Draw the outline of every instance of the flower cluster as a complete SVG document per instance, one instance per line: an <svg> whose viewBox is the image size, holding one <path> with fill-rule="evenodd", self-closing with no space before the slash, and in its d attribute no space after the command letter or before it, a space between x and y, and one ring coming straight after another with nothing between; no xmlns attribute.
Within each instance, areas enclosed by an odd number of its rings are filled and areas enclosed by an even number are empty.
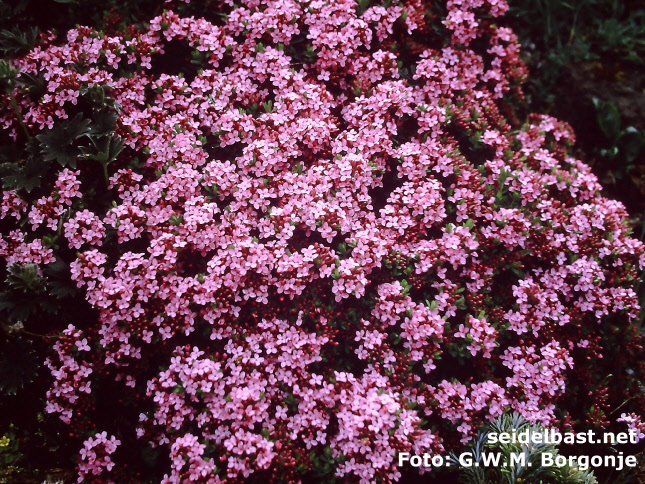
<svg viewBox="0 0 645 484"><path fill-rule="evenodd" d="M109 439L105 431L89 438L84 442L83 447L80 451L79 476L78 482L82 482L92 478L90 477L104 474L104 471L110 472L115 464L111 459L110 455L114 453L121 442L111 435ZM108 482L105 475L103 475L102 482Z"/></svg>
<svg viewBox="0 0 645 484"><path fill-rule="evenodd" d="M60 414L60 419L67 423L71 422L73 415L73 409L78 405L83 393L87 394L91 393L91 382L88 377L93 373L93 365L85 361L78 361L74 356L80 356L82 352L89 352L88 338L83 338L83 333L71 325L63 332L63 336L55 343L54 348L57 359L54 361L47 359L46 364L52 372L54 382L47 395L48 399L46 410L51 413L55 412Z"/></svg>
<svg viewBox="0 0 645 484"><path fill-rule="evenodd" d="M2 195L0 255L7 265L65 263L96 320L75 322L62 332L47 363L53 379L46 410L58 414L84 442L78 465L80 480L127 475L134 457L120 457L116 445L151 446L164 456L159 478L168 483L238 481L251 477L270 482L342 477L359 482L398 482L397 452L430 453L455 449L472 438L479 426L511 410L545 426L607 424L605 416L626 400L637 409L644 395L622 381L637 368L640 337L634 330L639 307L634 284L645 265L644 244L630 237L623 206L600 196L600 186L587 165L567 155L574 138L570 127L548 116L532 115L524 125L506 119L508 104L520 99L525 71L514 34L494 20L508 9L504 0L374 2L301 0L243 0L206 20L167 10L144 27L109 36L89 27L76 27L62 42L43 34L37 47L12 62L22 78L41 78L44 94L34 97L18 82L12 92L19 108L0 111L0 122L18 143L23 141L19 113L34 137L42 131L51 140L59 123L87 120L58 150L78 154L71 169L52 164L36 190L15 189ZM98 125L112 129L98 154L84 155L84 134L98 132ZM114 420L98 414L105 409L96 390L105 386L117 395ZM166 56L178 45L192 54L178 76ZM606 392L608 364L620 380ZM639 429L639 417L631 414L622 420ZM122 140L124 149L112 150L114 140Z"/></svg>
<svg viewBox="0 0 645 484"><path fill-rule="evenodd" d="M628 426L629 432L634 433L637 439L640 440L645 439L645 423L641 422L641 417L633 413L627 414L623 413L617 421L626 423Z"/></svg>

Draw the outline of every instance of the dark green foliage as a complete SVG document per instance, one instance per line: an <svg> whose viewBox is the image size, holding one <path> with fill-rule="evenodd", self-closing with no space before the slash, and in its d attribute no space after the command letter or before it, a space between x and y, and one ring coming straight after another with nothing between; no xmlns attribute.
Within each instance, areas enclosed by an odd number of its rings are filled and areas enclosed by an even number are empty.
<svg viewBox="0 0 645 484"><path fill-rule="evenodd" d="M37 27L32 27L24 31L19 31L18 29L14 28L10 30L4 30L0 31L0 52L9 56L14 56L30 50L34 47L39 32Z"/></svg>
<svg viewBox="0 0 645 484"><path fill-rule="evenodd" d="M301 33L293 37L289 45L284 47L284 51L291 57L292 63L296 65L311 64L317 60L317 54L309 43L305 32L301 32Z"/></svg>
<svg viewBox="0 0 645 484"><path fill-rule="evenodd" d="M2 177L2 184L4 189L22 189L29 193L36 188L40 187L43 173L48 170L49 164L35 158L29 158L23 162L8 162L0 164L0 177Z"/></svg>
<svg viewBox="0 0 645 484"><path fill-rule="evenodd" d="M5 90L12 86L16 75L18 71L6 61L0 59L0 89Z"/></svg>
<svg viewBox="0 0 645 484"><path fill-rule="evenodd" d="M116 110L118 107L114 100L108 96L110 90L109 86L101 85L94 85L87 87L81 87L79 91L84 98L90 103L94 112L94 128L96 132L101 132L111 130L115 128L118 117L114 111L105 110L105 108L109 108Z"/></svg>
<svg viewBox="0 0 645 484"><path fill-rule="evenodd" d="M622 56L627 60L634 62L642 62L642 54L645 49L645 11L641 10L625 15L626 10L622 2L614 1L612 4L612 16L605 18L600 18L595 22L597 41L597 48L604 53L617 53Z"/></svg>
<svg viewBox="0 0 645 484"><path fill-rule="evenodd" d="M43 244L56 250L57 260L38 268L31 264L0 265L0 281L4 281L0 299L0 426L0 438L6 437L0 444L0 482L42 482L49 477L50 470L58 468L70 469L71 453L77 451L77 443L60 431L61 421L44 413L44 396L51 383L51 375L43 365L59 332L72 322L82 328L86 321L96 320L96 316L70 277L69 262L75 258L75 253L59 242L62 228L60 223L58 232L41 237ZM27 12L35 12L36 1L25 1L21 12L0 2L0 18L5 8L9 16L0 19L0 55L6 59L0 61L0 92L9 98L8 107L17 123L17 140L5 132L0 135L0 176L3 190L15 189L24 200L31 201L50 195L59 172L64 168L80 169L92 177L85 187L85 206L107 206L111 199L107 185L108 167L124 149L123 139L116 134L119 107L110 96L108 86L80 86L77 106L68 119L55 122L51 129L25 124L17 103L25 98L38 103L45 92L46 80L39 73L19 73L7 59L21 54L38 42L36 29L14 28L5 21L13 15L23 19ZM16 224L11 217L0 221L5 232L21 228L28 220ZM69 8L86 8L70 4L60 7ZM53 0L46 0L47 4L57 8ZM60 476L67 482L69 475Z"/></svg>
<svg viewBox="0 0 645 484"><path fill-rule="evenodd" d="M540 54L554 55L562 58L569 57L575 60L599 58L600 53L610 53L627 60L641 62L640 56L645 50L645 24L643 20L645 13L636 6L637 2L614 0L526 0L521 2L512 0L510 15L516 18L518 22L516 32L530 49ZM560 49L559 53L553 49Z"/></svg>
<svg viewBox="0 0 645 484"><path fill-rule="evenodd" d="M52 280L38 273L38 267L32 264L21 265L15 264L8 268L8 274L5 280L6 290L0 293L0 312L4 313L10 322L25 322L31 315L44 313L55 314L59 312L60 306L57 300L75 293L75 288L61 278L67 267L62 261L58 260L57 262L48 267L48 273L53 275Z"/></svg>
<svg viewBox="0 0 645 484"><path fill-rule="evenodd" d="M0 465L4 466L8 466L16 463L23 455L19 450L18 443L15 433L11 425L11 430L3 435L0 439Z"/></svg>
<svg viewBox="0 0 645 484"><path fill-rule="evenodd" d="M39 359L32 343L20 337L9 339L4 345L0 357L0 394L14 395L27 384L31 383L34 379L42 362Z"/></svg>
<svg viewBox="0 0 645 484"><path fill-rule="evenodd" d="M83 118L82 114L78 113L74 118L60 121L54 125L54 127L37 136L37 140L41 143L41 152L45 161L56 160L62 167L69 166L76 169L76 161L83 153L76 141L92 132L90 127L91 121Z"/></svg>
<svg viewBox="0 0 645 484"><path fill-rule="evenodd" d="M40 75L35 75L30 73L22 72L16 79L16 83L23 88L24 92L28 94L33 101L38 101L45 91L46 85L46 80Z"/></svg>
<svg viewBox="0 0 645 484"><path fill-rule="evenodd" d="M85 152L83 156L98 162L103 165L106 165L114 161L124 146L124 141L120 137L113 134L113 133L109 133L103 136L92 136L88 137L91 144L85 147Z"/></svg>
<svg viewBox="0 0 645 484"><path fill-rule="evenodd" d="M82 112L72 118L60 121L52 127L35 136L35 141L30 138L26 145L27 149L22 153L17 151L13 142L0 147L0 175L5 189L23 189L29 192L41 186L42 181L50 171L51 163L55 161L62 167L76 168L79 160L92 160L101 165L106 185L108 178L107 166L114 161L125 145L121 137L115 134L117 116L113 101L105 95L105 89L101 87L94 87L83 90L83 95L93 108L91 118L86 118ZM37 86L40 79L25 77L25 81ZM0 62L0 78L2 65Z"/></svg>
<svg viewBox="0 0 645 484"><path fill-rule="evenodd" d="M596 121L605 138L596 150L597 154L606 162L613 164L612 172L615 179L621 179L634 168L634 163L645 150L645 137L635 126L622 127L621 115L615 105L595 97L591 100L596 110Z"/></svg>
<svg viewBox="0 0 645 484"><path fill-rule="evenodd" d="M618 61L642 65L645 52L645 11L637 7L637 2L614 0L510 0L510 15L513 19L513 29L520 39L525 52L525 60L531 70L527 91L534 111L551 110L554 106L558 84L567 68L576 63L593 61L608 62Z"/></svg>
<svg viewBox="0 0 645 484"><path fill-rule="evenodd" d="M70 270L68 265L60 259L57 259L56 261L47 265L43 271L46 278L46 285L48 294L57 298L58 299L62 299L66 297L75 297L78 293L78 289L74 283L70 280Z"/></svg>
<svg viewBox="0 0 645 484"><path fill-rule="evenodd" d="M60 121L51 129L35 137L40 143L44 162L55 160L63 167L68 166L75 169L77 165L77 159L82 158L96 161L106 168L108 164L114 161L123 148L124 144L123 140L113 132L117 118L115 112L97 111L94 116L94 120L87 119L80 113L70 120ZM96 95L96 91L88 91L89 95ZM88 144L82 144L84 140Z"/></svg>
<svg viewBox="0 0 645 484"><path fill-rule="evenodd" d="M615 105L601 100L594 97L593 102L596 109L596 118L599 126L607 138L614 140L617 138L620 130L620 115Z"/></svg>

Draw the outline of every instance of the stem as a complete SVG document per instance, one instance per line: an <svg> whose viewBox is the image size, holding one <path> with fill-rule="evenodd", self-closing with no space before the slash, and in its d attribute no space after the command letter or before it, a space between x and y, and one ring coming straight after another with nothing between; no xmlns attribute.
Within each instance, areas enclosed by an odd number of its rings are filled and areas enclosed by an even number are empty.
<svg viewBox="0 0 645 484"><path fill-rule="evenodd" d="M63 231L63 218L62 216L58 219L57 230L57 237L59 237L62 235ZM70 207L67 211L67 213L68 217L69 217L71 210L71 208Z"/></svg>
<svg viewBox="0 0 645 484"><path fill-rule="evenodd" d="M109 186L109 176L107 168L108 163L101 163L103 170L104 177L106 184L106 186Z"/></svg>
<svg viewBox="0 0 645 484"><path fill-rule="evenodd" d="M620 404L619 406L609 413L609 415L611 415L615 413L628 402L636 397L632 396Z"/></svg>
<svg viewBox="0 0 645 484"><path fill-rule="evenodd" d="M59 336L55 336L43 335L31 332L26 330L22 330L21 332L25 334L41 338L50 339L55 338L59 338Z"/></svg>
<svg viewBox="0 0 645 484"><path fill-rule="evenodd" d="M13 84L8 91L10 98L12 107L17 118L18 122L24 133L27 139L27 141L31 141L31 136L26 125L25 124L21 114L19 108L18 104L13 92Z"/></svg>
<svg viewBox="0 0 645 484"><path fill-rule="evenodd" d="M575 10L573 19L572 24L570 31L569 36L567 43L567 45L572 45L575 36L576 26L578 15L580 11L581 10L577 9Z"/></svg>

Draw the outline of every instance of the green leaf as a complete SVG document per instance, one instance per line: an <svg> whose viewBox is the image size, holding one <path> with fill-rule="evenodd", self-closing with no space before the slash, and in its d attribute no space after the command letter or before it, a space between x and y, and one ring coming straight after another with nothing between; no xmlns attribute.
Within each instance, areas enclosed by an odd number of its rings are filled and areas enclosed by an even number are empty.
<svg viewBox="0 0 645 484"><path fill-rule="evenodd" d="M103 109L94 113L92 117L92 123L90 127L91 134L102 136L108 135L115 131L118 118L118 114L113 110L107 109Z"/></svg>
<svg viewBox="0 0 645 484"><path fill-rule="evenodd" d="M91 146L82 146L83 157L91 159L105 165L109 164L115 160L118 155L122 150L124 146L124 141L120 136L109 133L108 135L97 137L91 137L89 138L92 144Z"/></svg>
<svg viewBox="0 0 645 484"><path fill-rule="evenodd" d="M183 219L182 215L173 214L170 218L169 221L170 224L177 226L181 225L182 221L183 223Z"/></svg>
<svg viewBox="0 0 645 484"><path fill-rule="evenodd" d="M17 69L7 62L3 60L0 60L0 82L2 82L3 86L11 86L15 78L18 73Z"/></svg>
<svg viewBox="0 0 645 484"><path fill-rule="evenodd" d="M52 314L60 313L61 305L57 300L66 295L76 291L76 288L69 288L69 274L60 275L60 271L68 270L69 268L60 266L61 262L52 263L53 267L46 267L42 277L39 273L39 267L34 264L14 264L7 269L8 274L5 280L5 291L0 293L0 311L6 311L9 321L26 321L31 315L41 312ZM58 279L66 276L66 280L62 283ZM53 276L51 282L48 276Z"/></svg>
<svg viewBox="0 0 645 484"><path fill-rule="evenodd" d="M41 146L41 151L45 161L56 160L60 165L64 167L68 165L76 169L76 160L82 153L80 147L75 144L76 140L91 133L92 129L90 127L91 121L83 118L82 114L78 113L74 118L57 122L54 127L36 136Z"/></svg>
<svg viewBox="0 0 645 484"><path fill-rule="evenodd" d="M42 292L45 286L45 279L39 275L39 267L35 264L26 264L24 265L14 264L8 267L8 275L6 281L10 288L15 289L21 289L32 292Z"/></svg>
<svg viewBox="0 0 645 484"><path fill-rule="evenodd" d="M7 55L11 56L31 50L35 45L38 35L38 30L36 27L32 27L23 31L21 31L16 28L9 30L4 30L0 31L0 51Z"/></svg>
<svg viewBox="0 0 645 484"><path fill-rule="evenodd" d="M26 162L21 165L18 163L5 163L0 166L0 175L2 178L2 184L5 189L23 189L30 193L35 188L40 187L42 179L49 167L50 163L32 158L29 158Z"/></svg>
<svg viewBox="0 0 645 484"><path fill-rule="evenodd" d="M39 101L40 97L45 93L47 82L42 75L34 74L26 72L21 72L16 79L16 83L22 86L25 91L33 101Z"/></svg>
<svg viewBox="0 0 645 484"><path fill-rule="evenodd" d="M643 150L645 142L642 134L635 127L631 126L621 132L617 142L620 153L627 163L631 163L636 160Z"/></svg>
<svg viewBox="0 0 645 484"><path fill-rule="evenodd" d="M513 273L521 279L525 279L526 276L524 272L520 269L514 266L511 266L510 268Z"/></svg>
<svg viewBox="0 0 645 484"><path fill-rule="evenodd" d="M55 262L49 264L44 268L43 273L47 279L47 293L59 299L69 296L73 296L78 293L78 288L71 278L69 265L59 258L57 258Z"/></svg>
<svg viewBox="0 0 645 484"><path fill-rule="evenodd" d="M604 101L598 98L594 97L592 101L596 109L596 117L598 125L606 137L611 140L615 140L618 136L620 131L620 115L615 105Z"/></svg>

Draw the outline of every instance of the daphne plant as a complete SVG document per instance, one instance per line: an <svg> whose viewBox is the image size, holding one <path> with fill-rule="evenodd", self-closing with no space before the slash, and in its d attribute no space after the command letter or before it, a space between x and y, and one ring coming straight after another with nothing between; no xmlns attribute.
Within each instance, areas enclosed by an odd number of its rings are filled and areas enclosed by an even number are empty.
<svg viewBox="0 0 645 484"><path fill-rule="evenodd" d="M168 12L114 36L85 26L70 30L63 40L43 33L34 49L11 60L16 77L44 87L37 93L16 82L3 100L15 97L19 110L4 109L0 121L20 154L5 163L0 254L8 271L33 265L46 286L52 282L47 268L59 263L76 292L63 294L56 316L46 319L52 342L46 364L52 374L45 409L64 420L78 449L78 478L87 482L127 482L145 474L166 483L256 480L267 482L310 480L399 481L396 453L438 453L457 449L472 440L481 424L513 410L533 424L556 427L625 427L612 416L618 407L636 417L644 396L637 382L643 371L635 283L645 263L643 244L630 237L623 206L600 196L600 187L587 166L567 153L574 139L570 127L548 116L531 115L524 123L511 119L509 106L520 98L525 72L515 35L498 20L508 7L502 0L451 0L442 5L415 0L399 3L247 0L236 6L229 2L208 19ZM30 316L21 321L29 332L44 321ZM168 52L187 52L184 65L166 56ZM96 113L106 113L112 121L101 124Z"/></svg>

